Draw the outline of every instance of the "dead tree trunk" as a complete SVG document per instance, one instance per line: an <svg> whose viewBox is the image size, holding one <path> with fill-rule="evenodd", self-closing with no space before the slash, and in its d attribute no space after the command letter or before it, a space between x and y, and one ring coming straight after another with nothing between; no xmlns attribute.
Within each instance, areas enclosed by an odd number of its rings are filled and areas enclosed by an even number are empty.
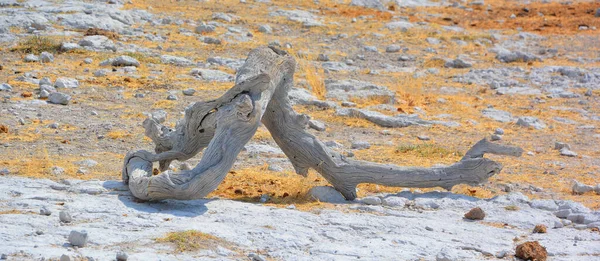
<svg viewBox="0 0 600 261"><path fill-rule="evenodd" d="M123 177L133 194L140 199L155 200L171 198L178 199L195 199L203 197L215 189L229 171L240 151L254 134L260 121L265 125L278 145L290 160L298 174L306 176L311 168L316 170L350 201L356 198L356 186L361 183L372 183L400 187L441 187L449 189L458 184L479 185L501 170L501 165L483 157L485 153L520 156L522 149L491 143L484 139L468 151L462 160L450 166L429 168L411 168L351 160L329 149L314 136L305 131L309 116L295 113L287 95L293 84L296 61L285 52L274 48L263 47L252 50L236 78L236 85L217 100L192 104L186 110L184 119L178 123L175 130L170 130L151 117L144 122L146 133L156 144L155 154L145 151L131 152L125 158ZM200 163L193 169L173 173L166 171L152 177L152 162L160 162L161 171L166 170L172 160L187 160L206 148Z"/></svg>

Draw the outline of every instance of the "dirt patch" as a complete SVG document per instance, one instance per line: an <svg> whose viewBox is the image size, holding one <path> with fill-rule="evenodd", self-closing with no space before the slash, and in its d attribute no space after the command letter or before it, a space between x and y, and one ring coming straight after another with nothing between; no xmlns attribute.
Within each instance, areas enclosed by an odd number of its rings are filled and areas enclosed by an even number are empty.
<svg viewBox="0 0 600 261"><path fill-rule="evenodd" d="M600 8L600 3L573 3L566 5L559 3L550 3L546 4L538 3L534 3L525 5L521 4L497 5L488 10L487 5L482 7L475 7L472 12L453 7L427 9L428 12L436 12L442 15L429 21L445 25L457 25L465 28L480 29L509 29L516 30L520 28L524 31L536 32L542 34L573 34L580 33L597 34L597 32L592 30L579 30L583 26L589 28L593 27L600 28L600 19L594 17L595 10Z"/></svg>

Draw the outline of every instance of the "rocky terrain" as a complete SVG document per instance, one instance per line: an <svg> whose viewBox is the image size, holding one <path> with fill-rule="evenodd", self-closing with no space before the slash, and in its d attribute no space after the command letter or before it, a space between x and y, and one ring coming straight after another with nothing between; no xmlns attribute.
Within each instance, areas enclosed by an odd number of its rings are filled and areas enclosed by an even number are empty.
<svg viewBox="0 0 600 261"><path fill-rule="evenodd" d="M596 1L543 1L363 0L277 1L273 0L171 1L152 0L108 1L0 0L0 243L0 258L11 260L356 260L487 260L523 257L516 247L522 243L536 241L547 250L548 260L600 260L600 127L600 4ZM329 147L351 158L407 166L433 166L457 162L474 143L485 137L498 143L522 147L526 153L520 158L490 156L504 165L503 171L481 186L457 186L448 192L440 188L415 190L364 184L359 186L359 199L348 203L315 172L304 178L297 174L264 127L260 127L223 183L206 200L147 202L135 200L120 181L123 156L130 150L153 148L150 140L144 136L142 121L149 116L174 128L185 107L194 102L216 98L233 86L234 77L250 50L265 45L276 46L292 54L298 63L291 97L295 110L310 115L309 130ZM485 212L484 220L471 220L463 215L477 206ZM197 164L200 155L184 163L174 162L170 169L181 169ZM182 246L181 241L201 243Z"/></svg>

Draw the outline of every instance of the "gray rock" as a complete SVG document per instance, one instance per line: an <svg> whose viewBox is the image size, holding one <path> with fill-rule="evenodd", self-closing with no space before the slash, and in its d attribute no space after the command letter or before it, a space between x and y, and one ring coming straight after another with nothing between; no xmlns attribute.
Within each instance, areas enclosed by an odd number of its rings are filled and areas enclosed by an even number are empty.
<svg viewBox="0 0 600 261"><path fill-rule="evenodd" d="M1 169L0 170L0 175L9 175L10 173L10 172L7 168L3 168Z"/></svg>
<svg viewBox="0 0 600 261"><path fill-rule="evenodd" d="M534 200L532 201L531 202L531 207L533 208L546 210L551 211L555 211L559 209L558 205L553 201L555 200Z"/></svg>
<svg viewBox="0 0 600 261"><path fill-rule="evenodd" d="M51 124L50 123L49 128L54 129L58 129L59 127L59 123L56 122Z"/></svg>
<svg viewBox="0 0 600 261"><path fill-rule="evenodd" d="M73 246L82 247L86 246L88 239L88 233L84 230L80 231L74 230L72 230L69 235L68 238L68 242Z"/></svg>
<svg viewBox="0 0 600 261"><path fill-rule="evenodd" d="M284 169L281 167L277 165L269 165L268 168L269 171L278 172L282 172Z"/></svg>
<svg viewBox="0 0 600 261"><path fill-rule="evenodd" d="M12 91L12 86L7 83L4 83L0 85L0 91Z"/></svg>
<svg viewBox="0 0 600 261"><path fill-rule="evenodd" d="M395 207L405 207L406 205L409 201L407 198L394 196L387 196L382 199L382 203L384 206Z"/></svg>
<svg viewBox="0 0 600 261"><path fill-rule="evenodd" d="M116 260L119 261L127 261L128 259L128 254L123 251L118 251L116 255Z"/></svg>
<svg viewBox="0 0 600 261"><path fill-rule="evenodd" d="M102 35L93 35L91 36L87 36L78 42L78 45L85 48L86 49L96 51L111 51L116 52L117 50L116 46L115 46L114 42L107 37Z"/></svg>
<svg viewBox="0 0 600 261"><path fill-rule="evenodd" d="M572 192L576 194L583 194L592 191L594 191L594 187L592 186L583 184L577 181L575 181L572 187Z"/></svg>
<svg viewBox="0 0 600 261"><path fill-rule="evenodd" d="M192 88L188 88L190 89L186 89L182 91L183 95L188 96L193 96L195 94L196 90Z"/></svg>
<svg viewBox="0 0 600 261"><path fill-rule="evenodd" d="M79 83L78 80L72 78L68 78L62 77L56 80L54 84L54 87L59 88L75 88L79 87Z"/></svg>
<svg viewBox="0 0 600 261"><path fill-rule="evenodd" d="M64 52L72 51L73 50L79 49L82 47L78 44L76 43L72 43L64 42L61 45L60 50Z"/></svg>
<svg viewBox="0 0 600 261"><path fill-rule="evenodd" d="M200 25L195 28L195 32L199 34L211 33L215 31L216 29L216 27L212 25Z"/></svg>
<svg viewBox="0 0 600 261"><path fill-rule="evenodd" d="M442 42L439 39L431 37L427 37L429 38L426 38L426 40L429 44L436 45L440 44Z"/></svg>
<svg viewBox="0 0 600 261"><path fill-rule="evenodd" d="M487 108L482 111L483 116L500 122L511 122L513 119L512 114L508 112L500 110L493 109L491 108Z"/></svg>
<svg viewBox="0 0 600 261"><path fill-rule="evenodd" d="M569 148L563 147L565 148L560 149L560 155L570 157L576 157L578 154L575 152L568 149Z"/></svg>
<svg viewBox="0 0 600 261"><path fill-rule="evenodd" d="M322 53L318 55L317 60L317 61L326 62L330 61L330 59L327 54L324 54Z"/></svg>
<svg viewBox="0 0 600 261"><path fill-rule="evenodd" d="M68 223L72 222L72 218L69 212L65 210L59 212L59 220L64 223Z"/></svg>
<svg viewBox="0 0 600 261"><path fill-rule="evenodd" d="M104 61L100 63L101 66L105 66L109 65L116 66L130 66L139 67L140 65L139 60L138 62L135 58L128 56L124 55L118 57L109 59Z"/></svg>
<svg viewBox="0 0 600 261"><path fill-rule="evenodd" d="M40 214L46 216L50 216L52 213L52 211L45 206L40 209Z"/></svg>
<svg viewBox="0 0 600 261"><path fill-rule="evenodd" d="M270 34L272 33L272 28L268 25L261 25L258 29L258 31L263 33Z"/></svg>
<svg viewBox="0 0 600 261"><path fill-rule="evenodd" d="M554 149L556 150L560 150L564 148L571 149L571 146L569 144L561 142L555 142L555 144Z"/></svg>
<svg viewBox="0 0 600 261"><path fill-rule="evenodd" d="M391 22L386 24L385 27L390 30L397 31L405 32L409 30L408 29L415 27L414 26L412 23L404 21L397 21L395 22Z"/></svg>
<svg viewBox="0 0 600 261"><path fill-rule="evenodd" d="M89 167L93 167L99 164L98 163L98 162L94 160L88 159L84 159L86 160L83 160L75 162L76 165L80 166Z"/></svg>
<svg viewBox="0 0 600 261"><path fill-rule="evenodd" d="M310 189L307 194L310 199L317 200L321 202L334 203L344 203L347 201L346 200L341 193L336 190L332 187L328 186L318 186Z"/></svg>
<svg viewBox="0 0 600 261"><path fill-rule="evenodd" d="M491 140L493 141L497 141L502 140L502 135L493 134L492 136L491 134Z"/></svg>
<svg viewBox="0 0 600 261"><path fill-rule="evenodd" d="M161 62L164 64L170 64L178 66L189 66L194 64L193 61L190 60L182 57L173 56L169 55L162 55L161 58Z"/></svg>
<svg viewBox="0 0 600 261"><path fill-rule="evenodd" d="M29 55L25 56L24 61L27 62L39 62L40 60L41 59L37 56L33 54L27 54Z"/></svg>
<svg viewBox="0 0 600 261"><path fill-rule="evenodd" d="M344 80L340 81L327 79L329 80L325 80L325 85L327 92L326 97L329 99L345 100L349 100L353 98L365 99L374 98L384 98L392 102L395 97L395 93L389 90L387 87L373 84L368 82L353 80Z"/></svg>
<svg viewBox="0 0 600 261"><path fill-rule="evenodd" d="M151 118L157 122L160 123L164 123L166 120L167 116L167 112L164 110L156 110L158 111L153 111L151 114Z"/></svg>
<svg viewBox="0 0 600 261"><path fill-rule="evenodd" d="M97 77L103 77L107 75L108 74L108 70L104 69L99 69L101 70L96 70L98 71L94 72L94 76Z"/></svg>
<svg viewBox="0 0 600 261"><path fill-rule="evenodd" d="M85 60L84 58L84 63L86 64L90 64L94 61L90 58L86 58Z"/></svg>
<svg viewBox="0 0 600 261"><path fill-rule="evenodd" d="M363 47L365 51L370 52L378 52L378 51L377 47L373 46L365 46Z"/></svg>
<svg viewBox="0 0 600 261"><path fill-rule="evenodd" d="M395 53L400 51L401 49L401 47L397 45L390 45L386 47L386 52L389 53Z"/></svg>
<svg viewBox="0 0 600 261"><path fill-rule="evenodd" d="M62 256L61 254L60 261L72 261L71 257L69 255L65 254L63 254Z"/></svg>
<svg viewBox="0 0 600 261"><path fill-rule="evenodd" d="M382 203L382 199L376 196L369 196L361 199L360 202L367 205L381 205Z"/></svg>
<svg viewBox="0 0 600 261"><path fill-rule="evenodd" d="M325 124L319 121L315 120L310 120L308 123L308 125L309 127L318 131L325 131L326 129L326 128Z"/></svg>
<svg viewBox="0 0 600 261"><path fill-rule="evenodd" d="M600 8L598 8L595 13L595 17L600 17Z"/></svg>
<svg viewBox="0 0 600 261"><path fill-rule="evenodd" d="M445 63L445 67L450 68L457 68L459 69L470 68L472 67L472 63L462 60L464 59L457 58L457 59L449 61Z"/></svg>
<svg viewBox="0 0 600 261"><path fill-rule="evenodd" d="M380 0L352 0L350 4L350 6L359 6L367 8L373 8L381 10L385 10L385 6L382 4Z"/></svg>
<svg viewBox="0 0 600 261"><path fill-rule="evenodd" d="M532 54L519 51L511 52L513 51L504 50L500 50L497 54L496 59L504 63L521 62L541 61L541 58Z"/></svg>
<svg viewBox="0 0 600 261"><path fill-rule="evenodd" d="M232 22L233 18L229 15L224 13L220 13L220 12L218 13L213 13L212 18L214 20L219 20L227 22Z"/></svg>
<svg viewBox="0 0 600 261"><path fill-rule="evenodd" d="M64 175L65 171L62 167L57 166L53 166L50 170L50 173L56 176Z"/></svg>
<svg viewBox="0 0 600 261"><path fill-rule="evenodd" d="M191 75L199 78L206 81L207 81L230 82L234 80L234 76L223 71L206 69L195 68L191 70Z"/></svg>
<svg viewBox="0 0 600 261"><path fill-rule="evenodd" d="M420 135L416 137L419 138L417 139L424 141L428 141L432 139L428 136L426 135Z"/></svg>
<svg viewBox="0 0 600 261"><path fill-rule="evenodd" d="M54 104L68 105L71 99L71 96L66 94L57 92L53 92L48 95L48 102Z"/></svg>
<svg viewBox="0 0 600 261"><path fill-rule="evenodd" d="M178 100L177 96L173 94L169 94L171 95L168 95L166 99L169 100Z"/></svg>
<svg viewBox="0 0 600 261"><path fill-rule="evenodd" d="M213 37L203 37L202 39L202 43L203 41L204 43L209 44L219 45L223 42L221 40Z"/></svg>
<svg viewBox="0 0 600 261"><path fill-rule="evenodd" d="M45 85L53 85L49 77L43 77L39 82L39 86L41 87Z"/></svg>
<svg viewBox="0 0 600 261"><path fill-rule="evenodd" d="M357 149L359 150L363 149L367 149L371 146L369 142L363 141L353 141L351 145L352 150L353 149Z"/></svg>
<svg viewBox="0 0 600 261"><path fill-rule="evenodd" d="M50 94L51 93L46 90L41 90L39 96L39 98L48 98Z"/></svg>
<svg viewBox="0 0 600 261"><path fill-rule="evenodd" d="M540 120L535 117L527 116L522 116L524 117L519 117L516 123L517 125L525 127L532 127L538 130L540 130L546 128L546 126L544 122Z"/></svg>
<svg viewBox="0 0 600 261"><path fill-rule="evenodd" d="M54 61L54 57L53 54L46 52L42 52L40 55L40 61L43 63L52 63Z"/></svg>

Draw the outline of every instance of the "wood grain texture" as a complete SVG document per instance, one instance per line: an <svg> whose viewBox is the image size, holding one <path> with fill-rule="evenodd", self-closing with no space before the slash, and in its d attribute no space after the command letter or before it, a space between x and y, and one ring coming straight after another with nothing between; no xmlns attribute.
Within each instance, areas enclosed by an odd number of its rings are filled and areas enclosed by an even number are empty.
<svg viewBox="0 0 600 261"><path fill-rule="evenodd" d="M450 166L427 168L413 168L351 160L331 150L315 137L305 130L310 116L296 113L291 106L288 93L292 87L296 63L292 56L279 49L263 47L251 51L244 65L238 70L235 86L217 100L194 103L187 108L184 119L179 122L174 130L170 130L151 118L144 122L146 133L156 144L155 154L145 151L132 152L126 156L123 171L123 178L134 195L140 199L155 200L170 198L181 199L195 199L203 197L215 189L229 171L240 151L254 134L261 120L278 145L289 159L298 174L306 176L310 168L316 170L350 201L356 198L356 186L361 183L371 183L399 187L441 187L447 189L459 184L478 185L502 170L501 164L482 157L487 153L520 156L523 149L492 143L484 139L473 146L460 161ZM152 162L160 162L161 170L165 170L172 160L187 160L206 148L201 160L195 168L173 173L166 171L152 177Z"/></svg>

